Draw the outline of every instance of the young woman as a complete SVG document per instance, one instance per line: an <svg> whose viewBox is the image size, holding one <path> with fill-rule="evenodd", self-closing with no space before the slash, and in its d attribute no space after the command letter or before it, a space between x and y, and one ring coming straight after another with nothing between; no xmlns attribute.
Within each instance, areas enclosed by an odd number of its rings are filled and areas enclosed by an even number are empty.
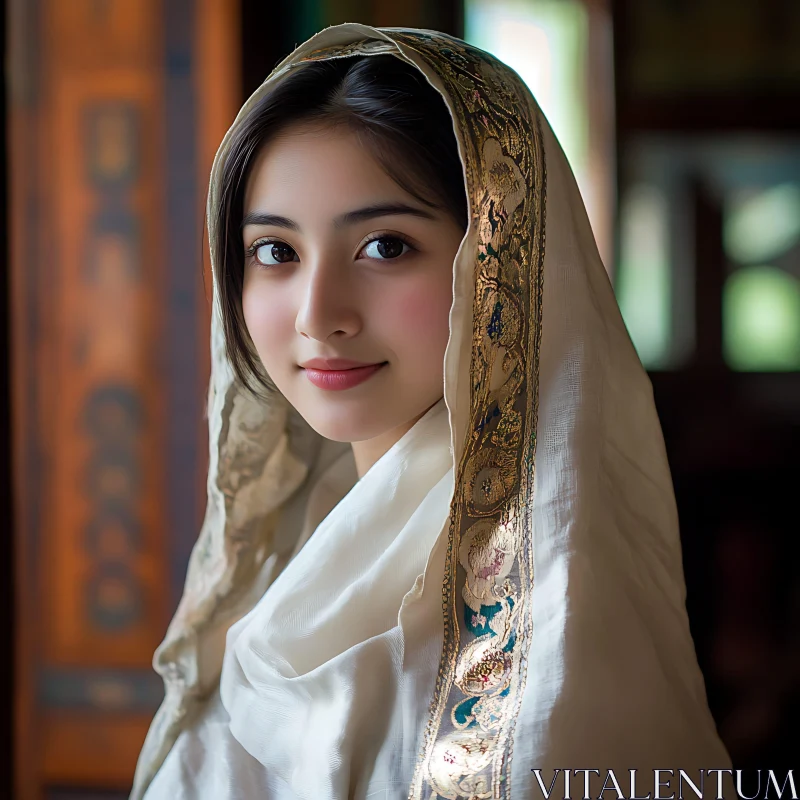
<svg viewBox="0 0 800 800"><path fill-rule="evenodd" d="M488 55L442 33L345 25L327 29L293 52L245 105L221 146L212 171L208 215L215 284L209 417L211 458L207 517L191 559L184 598L155 659L167 691L141 754L132 797L159 800L259 798L533 798L554 784L552 796L597 796L612 776L641 797L654 789L654 769L683 770L696 783L701 770L730 766L709 713L689 631L674 498L650 386L622 323L570 169L536 103L514 73Z"/></svg>

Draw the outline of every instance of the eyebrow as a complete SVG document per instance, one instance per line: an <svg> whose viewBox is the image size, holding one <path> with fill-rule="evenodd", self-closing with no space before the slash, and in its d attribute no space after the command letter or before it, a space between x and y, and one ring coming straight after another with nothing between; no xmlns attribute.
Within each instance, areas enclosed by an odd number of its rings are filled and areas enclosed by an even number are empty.
<svg viewBox="0 0 800 800"><path fill-rule="evenodd" d="M344 213L334 219L334 228L339 228L379 217L401 215L413 216L432 220L436 218L431 212L401 203L385 203L383 204L376 204ZM251 212L244 216L241 225L242 229L250 225L273 226L295 231L299 231L300 227L295 221L283 216L262 212Z"/></svg>

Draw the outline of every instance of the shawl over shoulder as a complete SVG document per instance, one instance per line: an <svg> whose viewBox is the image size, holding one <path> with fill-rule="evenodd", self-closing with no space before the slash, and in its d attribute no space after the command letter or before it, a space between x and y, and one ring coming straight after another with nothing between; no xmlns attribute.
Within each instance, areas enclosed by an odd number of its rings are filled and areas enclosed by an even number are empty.
<svg viewBox="0 0 800 800"><path fill-rule="evenodd" d="M531 798L540 792L533 769L541 768L547 786L553 769L595 769L627 778L629 768L641 771L643 795L648 771L728 767L729 760L710 715L687 620L678 523L668 465L650 386L621 318L571 170L537 103L515 73L490 55L442 33L347 24L326 29L296 49L248 100L233 127L264 92L305 61L390 52L416 66L447 102L459 145L470 207L470 225L455 260L450 339L445 358L445 401L450 423L454 482L439 574L424 576L442 589L433 609L441 626L438 670L421 659L415 669L430 669L430 696L402 700L423 705L425 717L403 795L419 799ZM210 461L207 516L193 552L183 599L153 663L165 680L166 697L154 720L140 758L132 799L140 798L182 730L189 728L220 680L226 631L253 608L285 566L297 542L304 504L321 469L342 451L320 440L279 395L266 405L244 394L226 360L216 295L212 323L212 376L209 394ZM214 161L208 203L211 213L219 200L219 177L232 134L227 134Z"/></svg>

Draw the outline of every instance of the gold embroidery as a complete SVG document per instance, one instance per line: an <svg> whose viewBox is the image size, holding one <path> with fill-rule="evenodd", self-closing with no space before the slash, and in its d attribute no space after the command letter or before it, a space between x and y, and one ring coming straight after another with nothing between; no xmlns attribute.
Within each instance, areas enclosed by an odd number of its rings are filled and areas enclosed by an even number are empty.
<svg viewBox="0 0 800 800"><path fill-rule="evenodd" d="M525 683L526 656L530 647L533 564L530 517L538 395L538 355L540 346L545 177L541 134L536 110L520 80L490 56L456 41L418 34L391 32L395 39L435 69L448 93L460 130L466 161L467 183L479 242L476 263L471 369L471 436L458 469L453 505L443 597L445 608L445 644L428 726L410 797L423 800L509 797L514 725ZM461 611L456 588L460 583L463 606Z"/></svg>
<svg viewBox="0 0 800 800"><path fill-rule="evenodd" d="M466 507L471 516L478 517L494 514L512 494L516 483L515 467L516 463L512 452L505 449L483 446L475 452L466 465L461 483L463 487ZM490 412L487 417L492 417Z"/></svg>

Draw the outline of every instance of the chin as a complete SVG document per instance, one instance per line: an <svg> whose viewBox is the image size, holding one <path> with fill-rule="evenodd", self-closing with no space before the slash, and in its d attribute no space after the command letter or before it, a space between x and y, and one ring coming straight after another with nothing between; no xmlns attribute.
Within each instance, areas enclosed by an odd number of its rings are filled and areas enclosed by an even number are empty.
<svg viewBox="0 0 800 800"><path fill-rule="evenodd" d="M311 428L325 438L333 441L350 443L367 440L377 437L401 423L394 424L389 420L376 419L371 415L358 413L358 409L338 409L322 410L317 407L312 413L307 414L301 409L297 408L301 415Z"/></svg>

